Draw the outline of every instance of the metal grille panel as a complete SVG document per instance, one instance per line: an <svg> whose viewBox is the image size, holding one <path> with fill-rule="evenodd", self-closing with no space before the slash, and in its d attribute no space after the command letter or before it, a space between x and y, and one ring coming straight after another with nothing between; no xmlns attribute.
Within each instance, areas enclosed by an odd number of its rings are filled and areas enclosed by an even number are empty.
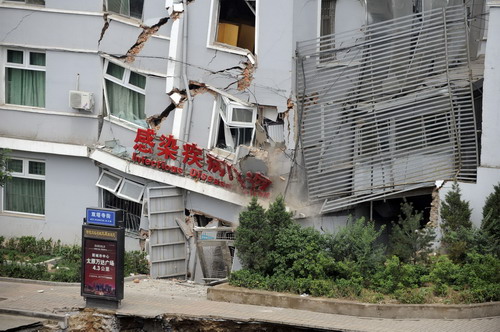
<svg viewBox="0 0 500 332"><path fill-rule="evenodd" d="M432 185L435 180L457 178L463 180L475 180L477 164L475 126L468 59L465 11L463 5L416 14L363 27L354 31L326 36L314 40L297 43L297 88L301 111L301 141L306 167L309 194L311 201L324 200L322 213L340 210L361 202L373 200L399 192Z"/></svg>

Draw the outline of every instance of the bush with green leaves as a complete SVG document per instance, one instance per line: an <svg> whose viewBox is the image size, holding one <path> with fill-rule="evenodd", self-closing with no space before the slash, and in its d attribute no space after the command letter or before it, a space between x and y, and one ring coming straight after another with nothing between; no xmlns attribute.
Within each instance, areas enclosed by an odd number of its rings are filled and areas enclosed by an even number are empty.
<svg viewBox="0 0 500 332"><path fill-rule="evenodd" d="M483 217L481 225L481 228L485 233L488 238L490 245L491 243L492 252L500 258L500 184L494 186L494 190L486 199L483 209L482 213Z"/></svg>
<svg viewBox="0 0 500 332"><path fill-rule="evenodd" d="M401 213L398 222L394 222L390 236L389 252L393 255L398 256L402 261L414 263L418 261L426 260L428 255L432 250L432 245L436 235L433 227L428 224L421 228L421 223L423 219L423 212L414 211L412 203L405 202L401 204Z"/></svg>
<svg viewBox="0 0 500 332"><path fill-rule="evenodd" d="M266 217L266 213L263 207L257 202L257 198L253 197L248 207L240 213L239 220L239 225L236 231L235 246L239 258L243 267L250 270L259 272L266 275L272 267L269 260L268 255L271 248L271 234L269 222Z"/></svg>
<svg viewBox="0 0 500 332"><path fill-rule="evenodd" d="M409 289L418 288L423 285L423 277L428 274L427 265L419 264L404 263L396 256L392 256L386 260L383 267L373 276L371 288L385 294L390 294L402 289Z"/></svg>
<svg viewBox="0 0 500 332"><path fill-rule="evenodd" d="M270 254L274 267L273 272L276 274L296 278L325 279L332 269L333 262L332 258L327 256L326 251L326 238L313 228L304 228L295 223L281 230L278 235L274 244L275 248Z"/></svg>
<svg viewBox="0 0 500 332"><path fill-rule="evenodd" d="M376 271L379 266L385 261L385 246L379 242L379 238L384 229L384 225L377 231L373 222L367 221L363 218L353 221L349 221L346 226L341 229L334 235L328 235L328 247L329 253L336 262L347 261L352 262L359 272L363 275L369 275Z"/></svg>
<svg viewBox="0 0 500 332"><path fill-rule="evenodd" d="M146 252L140 251L125 251L124 272L125 276L132 274L149 274L149 263L146 257Z"/></svg>
<svg viewBox="0 0 500 332"><path fill-rule="evenodd" d="M442 246L454 262L462 262L465 258L468 252L474 247L473 242L473 237L471 217L471 209L468 202L462 200L460 188L457 182L454 182L452 186L452 190L445 195L445 199L442 203L441 212L441 227L443 235L442 240Z"/></svg>

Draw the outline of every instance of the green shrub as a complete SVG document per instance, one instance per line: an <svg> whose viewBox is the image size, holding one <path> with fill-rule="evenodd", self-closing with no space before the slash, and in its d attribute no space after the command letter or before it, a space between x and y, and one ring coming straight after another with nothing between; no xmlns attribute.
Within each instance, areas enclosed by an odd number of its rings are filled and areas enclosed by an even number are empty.
<svg viewBox="0 0 500 332"><path fill-rule="evenodd" d="M494 186L494 190L487 198L485 202L482 213L483 217L481 228L485 233L489 239L492 248L493 248L492 252L500 258L500 184Z"/></svg>
<svg viewBox="0 0 500 332"><path fill-rule="evenodd" d="M230 276L229 281L231 285L239 287L243 287L252 289L256 288L259 289L269 289L269 284L267 278L256 272L247 269L243 269L238 271L232 272ZM284 289L279 291L284 291L287 289L283 288Z"/></svg>
<svg viewBox="0 0 500 332"><path fill-rule="evenodd" d="M425 282L434 284L434 293L439 296L443 295L449 286L456 286L459 278L460 270L461 269L460 265L456 264L452 261L446 256L440 256L435 259L432 262L429 275L424 279Z"/></svg>
<svg viewBox="0 0 500 332"><path fill-rule="evenodd" d="M432 250L432 243L435 239L435 230L428 224L422 228L421 223L424 213L416 211L414 212L412 204L405 202L401 204L401 214L397 223L393 221L393 227L391 232L389 250L391 254L399 257L404 262L414 262L425 260L427 259L428 255Z"/></svg>
<svg viewBox="0 0 500 332"><path fill-rule="evenodd" d="M45 265L41 264L19 263L5 263L0 266L0 275L5 277L18 278L38 280L47 280L49 277L49 275Z"/></svg>
<svg viewBox="0 0 500 332"><path fill-rule="evenodd" d="M61 269L56 269L54 272L50 273L50 279L51 281L60 282L80 282L81 280L81 275L80 270L79 268L75 268L71 269L59 268Z"/></svg>
<svg viewBox="0 0 500 332"><path fill-rule="evenodd" d="M384 254L385 248L378 240L384 228L383 226L377 231L373 222L365 221L363 217L353 222L349 222L345 227L341 229L334 235L328 236L328 247L329 253L337 262L342 261L349 261L354 262L359 272L363 275L370 275L375 272L380 265L384 262L385 258Z"/></svg>
<svg viewBox="0 0 500 332"><path fill-rule="evenodd" d="M125 276L132 274L149 274L149 263L146 257L147 253L140 251L133 251L129 252L125 252L124 271Z"/></svg>
<svg viewBox="0 0 500 332"><path fill-rule="evenodd" d="M269 223L265 215L265 211L260 204L257 203L257 198L253 197L249 205L246 210L240 213L239 220L239 225L236 231L235 246L239 258L243 267L264 274L268 273L272 266L269 260L268 255L271 250L271 236Z"/></svg>
<svg viewBox="0 0 500 332"><path fill-rule="evenodd" d="M473 246L473 242L472 223L470 219L471 215L471 210L468 202L462 200L459 186L456 181L452 186L452 190L447 193L441 207L441 226L443 235L442 242L442 246L449 255L452 260L456 262L462 262L465 258L467 253Z"/></svg>
<svg viewBox="0 0 500 332"><path fill-rule="evenodd" d="M355 299L360 296L363 289L363 277L358 277L360 278L344 279L342 278L335 280L334 290L333 294L337 297L342 297L351 299Z"/></svg>
<svg viewBox="0 0 500 332"><path fill-rule="evenodd" d="M428 303L432 292L427 288L411 288L407 289L397 289L394 293L395 298L401 303L406 304L421 304Z"/></svg>
<svg viewBox="0 0 500 332"><path fill-rule="evenodd" d="M323 236L317 231L311 228L303 228L297 224L293 224L286 228L282 229L276 238L275 249L270 255L274 266L274 274L284 275L295 278L325 279L332 264L332 259L326 256L325 248L326 242Z"/></svg>

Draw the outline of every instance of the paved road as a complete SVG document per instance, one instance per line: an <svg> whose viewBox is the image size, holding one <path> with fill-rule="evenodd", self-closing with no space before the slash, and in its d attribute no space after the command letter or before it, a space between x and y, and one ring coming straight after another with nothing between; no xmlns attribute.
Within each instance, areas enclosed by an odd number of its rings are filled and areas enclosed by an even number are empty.
<svg viewBox="0 0 500 332"><path fill-rule="evenodd" d="M200 318L216 318L241 321L256 321L297 326L320 329L347 331L385 332L398 331L410 332L414 331L435 332L500 332L500 316L488 318L455 320L421 319L381 319L319 313L300 310L237 304L209 301L202 297L178 296L174 293L156 291L150 294L142 288L135 288L132 283L127 283L125 289L125 297L117 313L123 315L154 317L161 315L179 315ZM80 294L80 289L78 285L68 286L49 284L25 283L0 280L0 309L0 313L16 311L43 313L47 315L62 315L66 313L75 314L79 309L84 307L85 303ZM0 316L0 327L3 322Z"/></svg>

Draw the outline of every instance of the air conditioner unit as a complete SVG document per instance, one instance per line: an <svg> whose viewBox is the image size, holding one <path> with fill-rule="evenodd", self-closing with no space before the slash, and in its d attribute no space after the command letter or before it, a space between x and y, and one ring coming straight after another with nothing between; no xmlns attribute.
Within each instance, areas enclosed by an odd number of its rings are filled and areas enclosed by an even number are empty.
<svg viewBox="0 0 500 332"><path fill-rule="evenodd" d="M75 109L87 111L91 111L94 105L94 102L93 93L80 91L70 91L69 94L69 106Z"/></svg>

